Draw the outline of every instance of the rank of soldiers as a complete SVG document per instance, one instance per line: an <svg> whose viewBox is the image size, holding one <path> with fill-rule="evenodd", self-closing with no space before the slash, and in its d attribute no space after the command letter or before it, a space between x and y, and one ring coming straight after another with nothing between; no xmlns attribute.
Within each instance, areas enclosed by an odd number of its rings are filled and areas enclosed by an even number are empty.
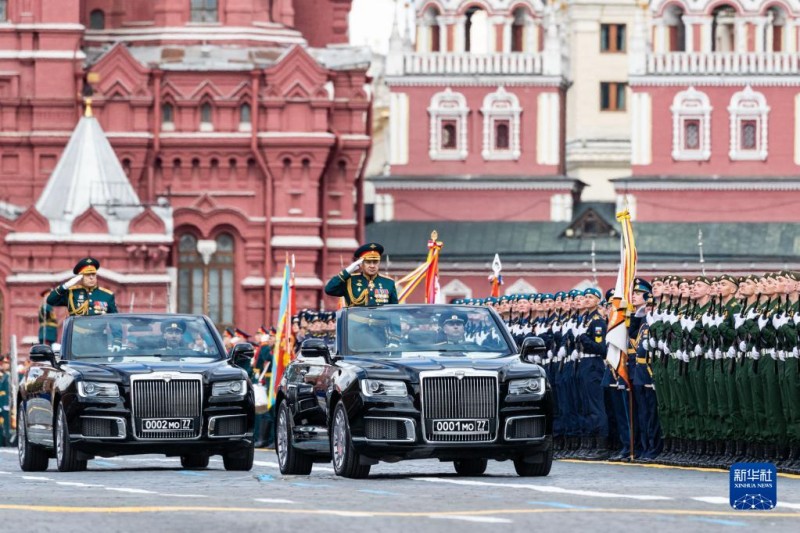
<svg viewBox="0 0 800 533"><path fill-rule="evenodd" d="M556 401L554 432L557 456L590 459L634 460L669 464L726 467L737 461L772 461L785 472L800 473L800 370L798 354L798 329L800 322L800 277L796 272L784 271L765 275L698 277L665 276L649 282L638 278L634 283L633 309L628 320L627 376L619 374L606 363L606 307L611 291L602 297L598 290L502 296L498 298L460 300L454 303L493 306L505 321L519 346L528 335L544 338L548 354L539 362L546 368Z"/></svg>

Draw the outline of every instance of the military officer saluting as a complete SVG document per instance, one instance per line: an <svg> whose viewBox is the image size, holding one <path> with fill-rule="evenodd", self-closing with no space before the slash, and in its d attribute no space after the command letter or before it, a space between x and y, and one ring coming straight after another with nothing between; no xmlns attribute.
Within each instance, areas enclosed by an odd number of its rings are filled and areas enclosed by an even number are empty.
<svg viewBox="0 0 800 533"><path fill-rule="evenodd" d="M384 251L383 246L377 243L367 243L358 248L354 254L355 261L335 276L326 284L325 291L329 296L344 297L346 306L375 306L387 304L398 304L398 299L395 284L393 280L378 274L381 257Z"/></svg>
<svg viewBox="0 0 800 533"><path fill-rule="evenodd" d="M73 269L74 277L53 289L47 298L47 303L52 306L66 306L70 316L92 316L118 312L113 292L107 289L98 286L97 271L100 266L99 261L91 257L86 257L78 262Z"/></svg>

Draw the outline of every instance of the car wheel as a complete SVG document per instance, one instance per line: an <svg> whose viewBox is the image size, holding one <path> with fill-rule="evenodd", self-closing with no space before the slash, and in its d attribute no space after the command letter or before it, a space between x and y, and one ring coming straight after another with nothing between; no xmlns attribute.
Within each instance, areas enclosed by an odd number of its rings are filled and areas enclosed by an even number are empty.
<svg viewBox="0 0 800 533"><path fill-rule="evenodd" d="M249 471L252 469L254 460L254 446L252 443L244 449L233 452L228 452L223 454L223 463L226 470L231 471Z"/></svg>
<svg viewBox="0 0 800 533"><path fill-rule="evenodd" d="M82 471L87 469L87 460L83 460L79 459L78 453L72 445L69 439L69 433L66 415L63 405L59 405L55 432L56 454L56 458L58 470L62 472Z"/></svg>
<svg viewBox="0 0 800 533"><path fill-rule="evenodd" d="M202 469L208 467L209 461L209 456L204 454L193 454L181 456L181 464L184 469Z"/></svg>
<svg viewBox="0 0 800 533"><path fill-rule="evenodd" d="M457 474L461 476L478 476L484 474L489 460L483 459L465 459L463 460L458 460L454 461L454 466Z"/></svg>
<svg viewBox="0 0 800 533"><path fill-rule="evenodd" d="M346 411L344 404L340 402L335 409L331 442L331 452L334 469L337 475L355 479L366 478L369 474L371 466L360 464L360 454L356 452L353 446Z"/></svg>
<svg viewBox="0 0 800 533"><path fill-rule="evenodd" d="M17 431L19 463L22 471L29 472L39 472L47 470L49 462L49 457L47 452L42 448L32 444L28 441L27 434L26 417L24 407L20 405L17 412Z"/></svg>
<svg viewBox="0 0 800 533"><path fill-rule="evenodd" d="M514 460L515 469L518 475L522 477L540 477L547 476L551 469L553 458L553 452L552 447L545 452L543 452L544 458L541 462L526 462L524 457L518 458Z"/></svg>
<svg viewBox="0 0 800 533"><path fill-rule="evenodd" d="M286 401L284 400L279 407L276 431L275 448L281 473L285 475L307 475L311 473L313 465L311 458L305 454L295 449L292 443L291 415Z"/></svg>

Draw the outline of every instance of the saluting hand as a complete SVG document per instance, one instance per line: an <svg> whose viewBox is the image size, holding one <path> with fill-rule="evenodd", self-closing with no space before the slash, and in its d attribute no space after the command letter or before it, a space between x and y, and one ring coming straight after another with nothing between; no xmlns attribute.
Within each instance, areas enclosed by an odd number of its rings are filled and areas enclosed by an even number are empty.
<svg viewBox="0 0 800 533"><path fill-rule="evenodd" d="M357 271L363 262L363 258L359 258L359 259L350 264L345 270L349 273L352 274Z"/></svg>
<svg viewBox="0 0 800 533"><path fill-rule="evenodd" d="M79 274L67 281L62 284L62 288L66 290L73 286L77 284L82 280L83 276Z"/></svg>

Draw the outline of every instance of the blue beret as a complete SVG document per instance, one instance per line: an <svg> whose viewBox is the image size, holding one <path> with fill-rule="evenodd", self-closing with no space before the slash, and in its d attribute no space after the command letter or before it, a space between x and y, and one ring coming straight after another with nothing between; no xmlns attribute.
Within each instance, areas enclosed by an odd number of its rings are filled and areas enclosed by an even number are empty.
<svg viewBox="0 0 800 533"><path fill-rule="evenodd" d="M555 299L561 299L563 300L567 295L567 293L563 291L557 291L559 292L555 293Z"/></svg>
<svg viewBox="0 0 800 533"><path fill-rule="evenodd" d="M652 293L652 288L651 284L647 281L641 278L635 278L633 284L633 291Z"/></svg>
<svg viewBox="0 0 800 533"><path fill-rule="evenodd" d="M599 289L593 288L588 288L584 290L583 295L586 296L594 296L598 298L598 299L602 299L602 294Z"/></svg>
<svg viewBox="0 0 800 533"><path fill-rule="evenodd" d="M546 293L542 294L542 301L549 300L553 300L555 299L553 294L549 293Z"/></svg>

